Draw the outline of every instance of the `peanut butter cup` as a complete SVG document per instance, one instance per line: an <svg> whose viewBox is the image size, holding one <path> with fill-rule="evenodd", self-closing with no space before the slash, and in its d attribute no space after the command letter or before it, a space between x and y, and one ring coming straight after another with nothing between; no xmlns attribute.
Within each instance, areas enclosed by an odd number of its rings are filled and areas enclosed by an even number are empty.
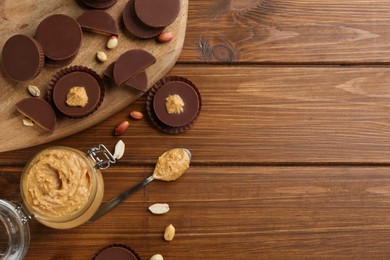
<svg viewBox="0 0 390 260"><path fill-rule="evenodd" d="M77 20L83 30L99 34L108 35L113 35L118 36L119 32L118 26L115 20L111 15L106 12L102 10L86 10Z"/></svg>
<svg viewBox="0 0 390 260"><path fill-rule="evenodd" d="M78 23L72 18L66 15L60 14L55 14L44 19L38 26L35 34L35 38L41 45L45 55L47 63L54 65L64 65L70 63L76 56L81 45L82 37L82 32Z"/></svg>
<svg viewBox="0 0 390 260"><path fill-rule="evenodd" d="M11 37L7 40L3 48L2 53L2 63L5 71L8 76L14 80L19 81L24 81L29 80L36 77L41 71L44 65L44 54L42 48L38 42L32 38L24 35L19 34Z"/></svg>
<svg viewBox="0 0 390 260"><path fill-rule="evenodd" d="M87 6L91 8L98 9L107 9L116 4L118 0L79 0Z"/></svg>
<svg viewBox="0 0 390 260"><path fill-rule="evenodd" d="M164 29L164 27L156 28L148 26L141 21L137 16L135 12L135 0L129 0L124 9L123 14L123 22L127 31L133 35L134 36L143 39L147 39L152 38L160 34Z"/></svg>
<svg viewBox="0 0 390 260"><path fill-rule="evenodd" d="M95 71L86 67L78 66L73 66L59 71L50 82L47 94L49 101L54 104L58 111L65 116L72 118L81 118L89 115L96 111L103 101L105 91L102 79L100 77Z"/></svg>
<svg viewBox="0 0 390 260"><path fill-rule="evenodd" d="M93 258L93 260L113 260L111 259L120 260L138 260L142 259L140 257L133 249L126 245L120 244L114 244L109 246L108 246L101 249L97 252Z"/></svg>
<svg viewBox="0 0 390 260"><path fill-rule="evenodd" d="M143 71L126 81L122 86L134 89L135 89L143 93L147 91L148 85L148 80L147 75L145 71ZM115 63L115 61L108 66L104 72L104 76L113 81L113 70Z"/></svg>
<svg viewBox="0 0 390 260"><path fill-rule="evenodd" d="M135 0L135 11L138 18L145 24L149 26L158 28L167 26L173 22L179 14L180 8L180 0Z"/></svg>
<svg viewBox="0 0 390 260"><path fill-rule="evenodd" d="M147 98L147 111L152 121L160 131L167 133L180 133L185 131L191 127L198 118L202 105L200 93L194 84L186 78L174 76L168 76L157 82L150 91Z"/></svg>

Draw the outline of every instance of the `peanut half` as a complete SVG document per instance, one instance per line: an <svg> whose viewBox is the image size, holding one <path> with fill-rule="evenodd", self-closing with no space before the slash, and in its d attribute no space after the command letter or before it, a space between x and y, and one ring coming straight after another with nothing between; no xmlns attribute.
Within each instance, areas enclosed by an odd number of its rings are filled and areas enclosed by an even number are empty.
<svg viewBox="0 0 390 260"><path fill-rule="evenodd" d="M107 48L109 49L113 49L117 47L118 43L118 37L114 36L112 36L107 43Z"/></svg>
<svg viewBox="0 0 390 260"><path fill-rule="evenodd" d="M130 116L132 119L139 120L143 119L144 116L143 113L142 113L138 111L132 111L131 113L130 111Z"/></svg>
<svg viewBox="0 0 390 260"><path fill-rule="evenodd" d="M122 158L124 154L125 149L125 145L123 141L121 140L119 140L116 145L115 148L114 152L113 157L118 160Z"/></svg>
<svg viewBox="0 0 390 260"><path fill-rule="evenodd" d="M118 125L115 129L114 135L115 134L117 136L123 135L126 131L129 126L129 122L128 121L124 121Z"/></svg>
<svg viewBox="0 0 390 260"><path fill-rule="evenodd" d="M169 225L165 228L164 237L164 239L167 241L172 241L175 235L175 229L173 225L171 224Z"/></svg>
<svg viewBox="0 0 390 260"><path fill-rule="evenodd" d="M107 56L105 52L100 51L96 53L96 57L98 61L103 62L107 61Z"/></svg>
<svg viewBox="0 0 390 260"><path fill-rule="evenodd" d="M25 118L23 120L23 125L28 126L34 126L34 123L31 119Z"/></svg>
<svg viewBox="0 0 390 260"><path fill-rule="evenodd" d="M41 93L38 87L37 87L33 85L29 85L28 88L29 93L33 96L35 97L39 97Z"/></svg>
<svg viewBox="0 0 390 260"><path fill-rule="evenodd" d="M150 211L154 214L164 214L168 212L169 210L170 209L168 204L164 203L158 203L151 205L149 208Z"/></svg>
<svg viewBox="0 0 390 260"><path fill-rule="evenodd" d="M156 254L152 256L149 260L163 260L163 256L160 254Z"/></svg>

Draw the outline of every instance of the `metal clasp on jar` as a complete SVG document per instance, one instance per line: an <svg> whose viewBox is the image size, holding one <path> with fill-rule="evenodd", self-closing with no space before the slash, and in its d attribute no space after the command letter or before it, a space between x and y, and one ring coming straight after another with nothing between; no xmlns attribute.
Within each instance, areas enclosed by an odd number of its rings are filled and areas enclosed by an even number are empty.
<svg viewBox="0 0 390 260"><path fill-rule="evenodd" d="M97 147L92 147L89 151L88 149L87 155L92 158L92 160L96 163L95 167L102 170L109 168L112 163L116 163L116 159L115 158L112 154L103 144L99 144L99 146Z"/></svg>

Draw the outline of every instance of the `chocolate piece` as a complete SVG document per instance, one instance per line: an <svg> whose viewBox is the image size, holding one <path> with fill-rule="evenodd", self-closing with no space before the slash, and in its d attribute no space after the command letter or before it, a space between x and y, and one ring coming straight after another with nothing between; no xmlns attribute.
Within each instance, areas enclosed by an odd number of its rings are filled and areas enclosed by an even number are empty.
<svg viewBox="0 0 390 260"><path fill-rule="evenodd" d="M144 71L140 73L126 81L123 86L136 89L144 93L145 92L147 91L148 84L148 80L147 75L145 71ZM113 80L113 70L115 63L115 61L108 66L104 72L104 76L105 76L110 79Z"/></svg>
<svg viewBox="0 0 390 260"><path fill-rule="evenodd" d="M66 15L61 14L57 14L45 18L39 25L35 34L35 38L41 45L45 54L48 63L52 63L52 65L60 65L68 63L76 56L81 45L82 37L82 32L78 23L72 18Z"/></svg>
<svg viewBox="0 0 390 260"><path fill-rule="evenodd" d="M111 15L104 11L100 10L88 10L83 13L77 20L82 29L90 32L94 32L100 34L109 35L113 35L118 36L119 32L119 30L117 24L115 20Z"/></svg>
<svg viewBox="0 0 390 260"><path fill-rule="evenodd" d="M157 82L149 92L147 99L147 111L149 116L153 123L160 131L171 134L181 133L189 129L196 121L200 113L202 102L200 93L194 84L186 78L174 76L167 76ZM165 98L170 95L178 94L183 99L185 104L183 113L179 114L168 114L165 105ZM171 126L174 125L178 125L186 123L187 122L187 124L179 126ZM160 92L160 96L156 96L158 92ZM174 90L171 93L168 89ZM193 95L195 91L196 95ZM155 102L157 106L154 106ZM157 115L159 112L159 118Z"/></svg>
<svg viewBox="0 0 390 260"><path fill-rule="evenodd" d="M96 111L103 101L105 91L102 79L92 70L86 67L78 66L71 66L73 67L66 68L60 71L54 76L49 85L48 92L48 99L53 103L60 113L71 118L81 118L89 115ZM78 106L69 106L66 102L69 91L75 86L84 87L88 98L88 102L84 107Z"/></svg>
<svg viewBox="0 0 390 260"><path fill-rule="evenodd" d="M43 67L44 63L44 54L42 49L40 45L37 41L30 37L23 35L15 35L8 39L5 44L2 51L2 61L4 69L7 75L11 78L17 81L25 81L36 77L41 71Z"/></svg>
<svg viewBox="0 0 390 260"><path fill-rule="evenodd" d="M158 28L154 28L146 25L140 21L135 12L135 0L129 0L124 9L123 14L123 20L125 27L129 33L130 33L136 37L143 39L147 39L152 38L160 34L164 29L164 27Z"/></svg>
<svg viewBox="0 0 390 260"><path fill-rule="evenodd" d="M78 0L84 3L87 6L91 8L98 9L107 9L112 6L116 4L118 0L104 0L100 1L96 0Z"/></svg>
<svg viewBox="0 0 390 260"><path fill-rule="evenodd" d="M50 104L44 100L36 97L28 98L21 101L16 104L16 108L20 113L29 118L46 131L53 132L55 128L56 122L56 116L54 111Z"/></svg>
<svg viewBox="0 0 390 260"><path fill-rule="evenodd" d="M114 80L117 85L120 86L130 79L144 70L148 67L154 64L156 61L155 57L147 51L137 49L128 51L121 55L115 63L113 71Z"/></svg>
<svg viewBox="0 0 390 260"><path fill-rule="evenodd" d="M152 27L163 27L167 26L173 22L179 14L180 8L180 0L135 0L135 11L139 19L145 24Z"/></svg>
<svg viewBox="0 0 390 260"><path fill-rule="evenodd" d="M141 259L139 255L132 249L128 246L119 244L115 244L104 248L100 250L96 254L93 259L96 260L113 260L111 259L120 260L139 260Z"/></svg>

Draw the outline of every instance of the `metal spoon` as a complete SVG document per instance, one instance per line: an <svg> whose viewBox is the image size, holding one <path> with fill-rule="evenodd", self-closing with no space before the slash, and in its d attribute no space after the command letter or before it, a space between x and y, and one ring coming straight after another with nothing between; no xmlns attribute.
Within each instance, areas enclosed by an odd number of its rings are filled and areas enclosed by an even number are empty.
<svg viewBox="0 0 390 260"><path fill-rule="evenodd" d="M154 180L153 176L151 175L143 181L124 192L113 198L111 200L100 206L96 213L86 222L88 223L92 223L99 219L118 205L123 201L128 198L129 194L130 195L139 189L143 187L149 183ZM182 148L187 154L188 154L190 161L192 156L190 151L188 149Z"/></svg>

